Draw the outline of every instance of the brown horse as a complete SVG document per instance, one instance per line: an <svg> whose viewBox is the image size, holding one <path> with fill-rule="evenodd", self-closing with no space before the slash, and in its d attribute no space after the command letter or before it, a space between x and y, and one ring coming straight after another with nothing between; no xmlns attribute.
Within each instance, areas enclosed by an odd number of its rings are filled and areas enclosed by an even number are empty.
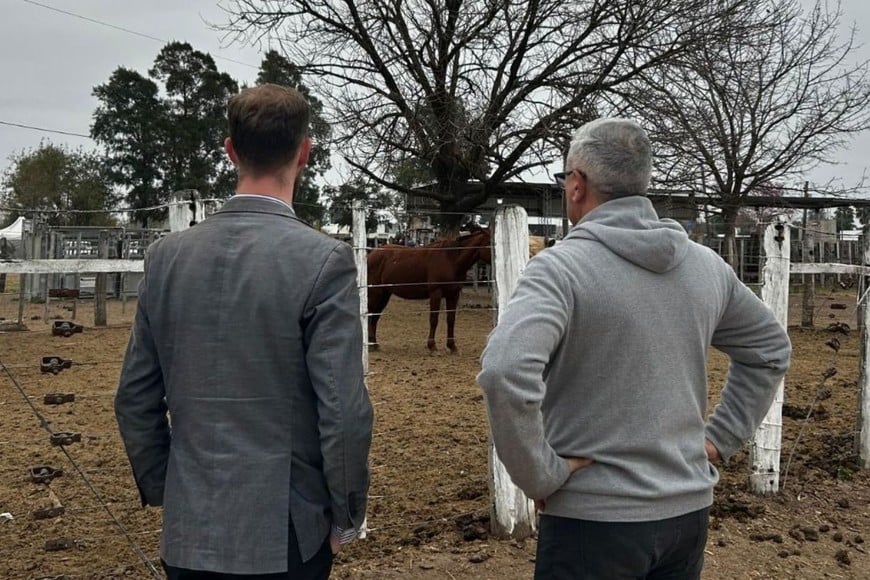
<svg viewBox="0 0 870 580"><path fill-rule="evenodd" d="M392 295L411 300L429 299L430 309L430 331L427 345L430 350L436 350L435 338L442 297L446 300L447 318L447 347L451 352L455 352L454 326L458 301L468 271L474 263L480 260L491 264L491 237L488 229L480 229L453 239L443 239L421 247L407 247L395 245L383 246L372 251L367 258L369 329L369 340L373 349L378 347L376 332L378 322Z"/></svg>

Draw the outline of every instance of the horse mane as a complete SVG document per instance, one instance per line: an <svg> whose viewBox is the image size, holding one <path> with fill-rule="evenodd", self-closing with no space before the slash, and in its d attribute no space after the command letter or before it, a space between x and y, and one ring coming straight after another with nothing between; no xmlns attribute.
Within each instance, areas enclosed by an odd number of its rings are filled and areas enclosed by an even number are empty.
<svg viewBox="0 0 870 580"><path fill-rule="evenodd" d="M489 230L478 226L470 231L460 232L457 236L440 238L422 247L434 247L436 248L441 247L445 248L464 247L466 242L475 237L481 234L485 234L489 235Z"/></svg>

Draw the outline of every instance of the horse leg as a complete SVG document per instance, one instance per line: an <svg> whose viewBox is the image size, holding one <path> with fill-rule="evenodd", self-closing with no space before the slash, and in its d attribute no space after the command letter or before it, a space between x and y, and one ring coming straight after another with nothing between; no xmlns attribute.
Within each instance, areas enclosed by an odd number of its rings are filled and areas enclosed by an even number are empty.
<svg viewBox="0 0 870 580"><path fill-rule="evenodd" d="M454 355L458 350L455 344L454 331L455 321L460 294L460 292L449 292L446 296L447 339L446 346Z"/></svg>
<svg viewBox="0 0 870 580"><path fill-rule="evenodd" d="M437 350L435 339L441 303L442 292L439 290L435 290L430 295L429 304L430 302L430 330L427 345L429 350L433 351Z"/></svg>
<svg viewBox="0 0 870 580"><path fill-rule="evenodd" d="M378 322L390 299L391 293L382 289L378 289L373 291L370 290L368 297L368 307L369 311L368 322L368 334L369 348L373 350L379 350L379 345L376 334Z"/></svg>

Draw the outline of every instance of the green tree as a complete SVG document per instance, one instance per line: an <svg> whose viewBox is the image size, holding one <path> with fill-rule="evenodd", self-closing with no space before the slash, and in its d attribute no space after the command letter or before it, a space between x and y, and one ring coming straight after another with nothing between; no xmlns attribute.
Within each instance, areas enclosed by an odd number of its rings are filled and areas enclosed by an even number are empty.
<svg viewBox="0 0 870 580"><path fill-rule="evenodd" d="M166 201L168 193L163 185L163 170L165 166L168 124L166 105L160 98L158 84L134 71L121 67L115 70L107 83L95 87L93 93L100 103L94 114L94 122L91 128L91 136L104 146L107 153L106 158L108 178L114 185L127 191L127 202L131 208L153 207ZM152 212L134 212L133 219L147 225L149 220L162 219L164 214Z"/></svg>
<svg viewBox="0 0 870 580"><path fill-rule="evenodd" d="M232 170L223 148L223 141L226 135L226 108L229 97L238 91L238 84L229 75L218 71L213 59L209 54L194 50L190 44L181 42L170 42L159 52L149 73L152 79L163 84L166 95L164 101L167 114L162 120L167 124L167 158L164 173L164 186L172 191L195 189L204 197L227 197L232 191L215 191L215 183L222 182L220 175Z"/></svg>
<svg viewBox="0 0 870 580"><path fill-rule="evenodd" d="M307 169L302 176L294 192L294 207L298 216L309 223L320 224L323 220L325 213L325 207L321 200L321 191L316 182L331 166L329 143L331 136L330 126L323 116L323 104L310 90L303 82L301 71L286 58L275 50L269 50L262 61L256 82L260 84L270 83L295 88L306 97L311 107L311 115L310 134L312 138L312 148Z"/></svg>
<svg viewBox="0 0 870 580"><path fill-rule="evenodd" d="M26 210L39 210L40 217L51 225L84 226L96 226L113 225L117 221L109 214L116 206L118 199L110 187L102 160L95 154L78 149L72 150L43 141L38 148L23 151L12 157L12 163L3 178L3 204L12 208L11 215L13 220L20 215L31 217ZM70 210L84 210L85 213L65 213Z"/></svg>
<svg viewBox="0 0 870 580"><path fill-rule="evenodd" d="M115 70L107 82L94 88L99 104L94 113L90 135L106 149L111 183L127 191L127 202L131 208L144 208L165 203L173 191L196 188L203 197L226 197L233 192L232 168L223 151L223 142L226 132L226 102L238 89L237 83L229 75L219 72L211 56L196 50L188 43L172 42L165 45L156 58L147 78L137 72L121 67ZM141 223L163 219L166 212L135 212L134 217Z"/></svg>

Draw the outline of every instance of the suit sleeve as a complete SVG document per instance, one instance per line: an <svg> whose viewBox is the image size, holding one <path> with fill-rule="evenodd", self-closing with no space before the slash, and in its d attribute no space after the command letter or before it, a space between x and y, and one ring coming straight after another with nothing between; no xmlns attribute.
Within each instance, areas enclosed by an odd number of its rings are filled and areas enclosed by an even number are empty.
<svg viewBox="0 0 870 580"><path fill-rule="evenodd" d="M362 338L356 270L350 247L341 243L332 250L318 276L305 310L305 334L306 362L310 378L318 400L320 442L324 473L332 504L333 525L344 530L360 527L364 520L369 482L368 458L372 432L372 410L365 384L362 363Z"/></svg>
<svg viewBox="0 0 870 580"><path fill-rule="evenodd" d="M730 272L732 280L731 295L711 341L712 345L729 356L731 360L726 382L719 402L707 422L706 436L715 446L725 461L745 442L750 439L769 409L778 386L790 365L791 346L787 333L769 308Z"/></svg>
<svg viewBox="0 0 870 580"><path fill-rule="evenodd" d="M164 381L149 323L147 309L148 258L146 256L145 275L139 285L137 310L123 364L119 383L115 398L115 412L119 428L140 494L142 505L162 506L163 496L170 445L170 428L168 423Z"/></svg>
<svg viewBox="0 0 870 580"><path fill-rule="evenodd" d="M561 343L566 331L570 309L568 295L559 285L559 276L547 271L544 255L531 260L506 308L500 315L497 326L492 332L481 358L481 371L476 379L484 391L493 441L498 455L515 484L533 499L544 499L560 488L570 475L566 460L559 456L546 439L541 408L546 392L544 372L552 354Z"/></svg>

